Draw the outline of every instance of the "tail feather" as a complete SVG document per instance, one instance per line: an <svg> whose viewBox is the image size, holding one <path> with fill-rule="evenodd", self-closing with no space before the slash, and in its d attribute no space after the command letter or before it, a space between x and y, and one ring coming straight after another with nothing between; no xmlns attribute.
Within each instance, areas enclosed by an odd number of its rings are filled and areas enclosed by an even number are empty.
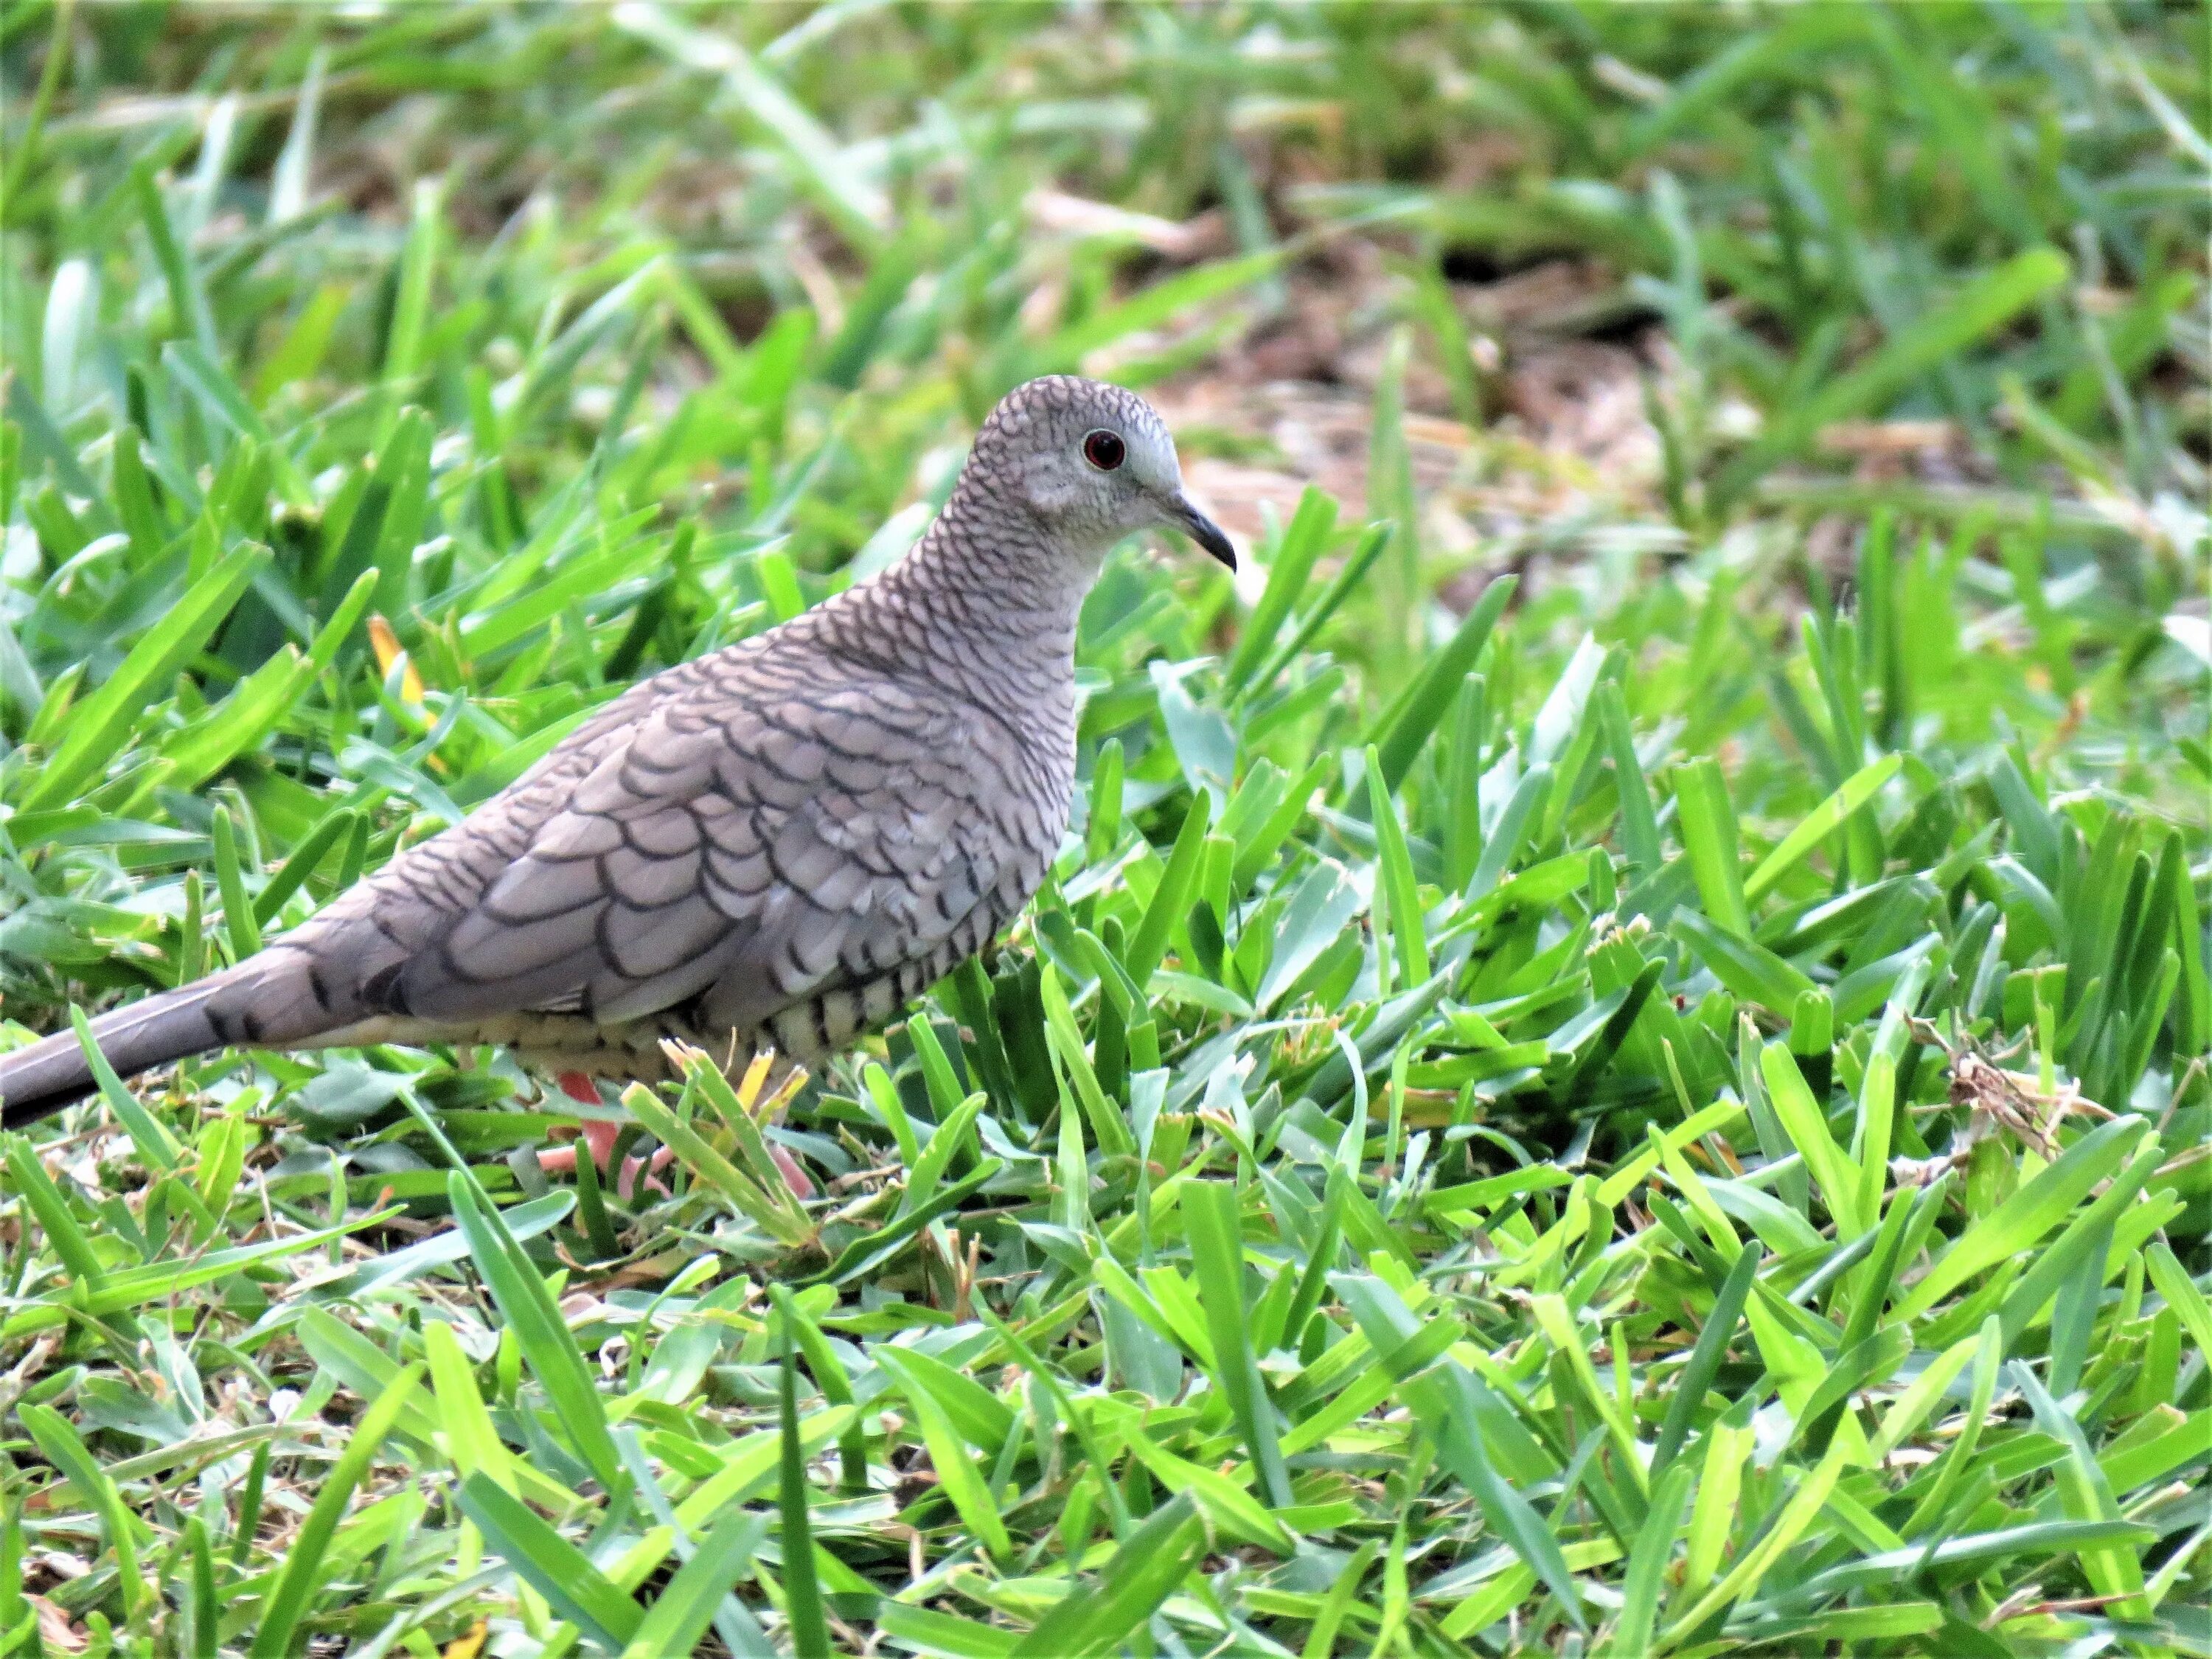
<svg viewBox="0 0 2212 1659"><path fill-rule="evenodd" d="M307 1033L288 1029L300 1021L270 1017L297 999L270 995L273 963L260 957L177 990L153 995L93 1019L89 1029L102 1054L118 1075L125 1079L163 1064L239 1042L292 1042ZM0 1056L0 1127L13 1129L82 1100L98 1087L79 1040L72 1029Z"/></svg>

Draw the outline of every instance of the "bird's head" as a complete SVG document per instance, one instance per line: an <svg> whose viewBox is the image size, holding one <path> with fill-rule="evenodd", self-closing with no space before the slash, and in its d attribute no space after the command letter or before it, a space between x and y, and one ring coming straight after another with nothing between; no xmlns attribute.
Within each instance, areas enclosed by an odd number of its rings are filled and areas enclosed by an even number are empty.
<svg viewBox="0 0 2212 1659"><path fill-rule="evenodd" d="M969 477L988 483L993 495L1032 515L1059 542L1094 562L1126 537L1152 527L1181 532L1233 571L1236 554L1225 533L1185 496L1174 444L1158 413L1142 398L1127 389L1073 376L1048 376L1018 386L1001 400L979 434L969 465Z"/></svg>

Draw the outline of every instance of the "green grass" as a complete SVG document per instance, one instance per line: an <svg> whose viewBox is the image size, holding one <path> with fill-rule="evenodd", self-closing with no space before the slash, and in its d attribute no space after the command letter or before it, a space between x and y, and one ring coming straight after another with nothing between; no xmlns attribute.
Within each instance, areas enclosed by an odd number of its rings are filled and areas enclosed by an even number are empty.
<svg viewBox="0 0 2212 1659"><path fill-rule="evenodd" d="M532 1153L578 1109L493 1051L211 1057L6 1139L0 1180L0 1650L128 1654L2212 1654L2207 678L2206 102L2202 15L2185 7L927 7L846 0L820 8L6 9L0 305L0 994L8 1042L224 964L513 779L587 711L642 674L769 626L903 548L994 397L1030 374L1085 367L1145 386L1228 376L1318 288L1352 287L1350 329L1378 341L1365 504L1313 495L1251 548L1252 584L1126 549L1085 611L1078 828L1045 892L1000 949L783 1103L698 1069L682 1089L624 1097L628 1145L675 1148L665 1194L546 1181ZM1502 426L1516 357L1580 334L1638 338L1659 458L1492 533L1443 533L1498 478L1590 470ZM1493 276L1590 260L1596 295L1524 331L1486 320ZM1125 222L1035 218L1040 186L1179 222L1218 210L1196 254L1151 252ZM1942 469L1839 454L1841 429L1946 422ZM1415 421L1474 422L1442 487L1414 466ZM1216 450L1297 472L1267 434L1218 433ZM802 1159L827 1196L794 1199L768 1143Z"/></svg>

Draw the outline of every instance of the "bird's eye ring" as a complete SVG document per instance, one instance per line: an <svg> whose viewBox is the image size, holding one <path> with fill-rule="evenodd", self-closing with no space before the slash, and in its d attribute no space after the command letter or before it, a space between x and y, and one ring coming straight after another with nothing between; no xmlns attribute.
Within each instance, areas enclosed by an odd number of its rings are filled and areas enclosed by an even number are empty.
<svg viewBox="0 0 2212 1659"><path fill-rule="evenodd" d="M1126 448L1122 438L1112 431L1102 428L1091 431L1083 439L1082 452L1088 463L1102 471L1111 471L1121 468L1126 455Z"/></svg>

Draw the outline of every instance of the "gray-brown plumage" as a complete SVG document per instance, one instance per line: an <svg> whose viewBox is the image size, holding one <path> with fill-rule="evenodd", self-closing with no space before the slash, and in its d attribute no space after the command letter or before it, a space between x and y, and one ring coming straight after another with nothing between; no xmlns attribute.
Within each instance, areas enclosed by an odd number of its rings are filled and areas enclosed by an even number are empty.
<svg viewBox="0 0 2212 1659"><path fill-rule="evenodd" d="M1133 393L1083 380L1054 376L1018 387L986 422L946 507L903 561L768 633L659 674L611 702L515 785L230 970L101 1017L91 1030L121 1075L229 1044L293 1048L379 1042L503 1042L552 1069L650 1079L662 1073L664 1036L739 1060L761 1045L803 1058L822 1054L884 1017L991 939L1038 887L1066 828L1075 765L1074 634L1079 605L1112 544L1146 527L1174 526L1231 564L1231 544L1182 495L1173 446L1157 415ZM0 1058L0 1103L11 1126L82 1097L93 1084L76 1039L67 1032Z"/></svg>

